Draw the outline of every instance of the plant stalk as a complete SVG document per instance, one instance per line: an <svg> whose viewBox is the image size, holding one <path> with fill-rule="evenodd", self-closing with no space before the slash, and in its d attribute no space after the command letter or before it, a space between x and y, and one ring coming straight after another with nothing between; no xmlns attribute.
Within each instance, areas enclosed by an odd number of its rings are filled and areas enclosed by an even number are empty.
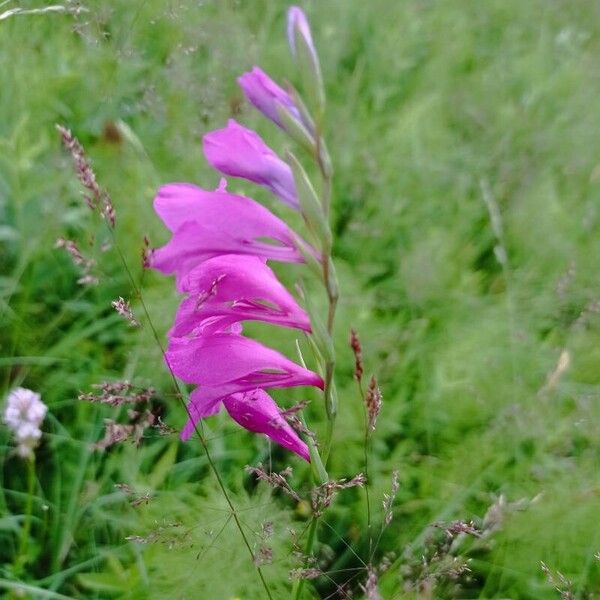
<svg viewBox="0 0 600 600"><path fill-rule="evenodd" d="M309 442L309 447L311 451L311 459L318 461L313 470L319 476L314 478L317 484L322 485L329 480L325 467L329 457L337 410L337 400L334 381L335 361L335 356L325 364L324 395L328 422L324 447L324 465L314 442ZM335 317L338 299L337 281L334 273L330 247L324 245L321 255L322 263L322 275L328 301L327 318L327 332L329 336L333 336ZM316 141L317 139L315 159L320 170L322 182L320 199L325 217L329 219L330 212L332 181L332 170L330 164L323 161L323 150L325 151L322 138L317 130ZM309 528L305 551L305 556L311 556L316 542L319 519L318 515L313 514ZM292 600L300 600L305 580L301 578L295 581L292 590Z"/></svg>
<svg viewBox="0 0 600 600"><path fill-rule="evenodd" d="M25 517L19 540L19 549L14 567L15 575L19 578L27 561L27 554L31 529L32 514L33 506L33 497L35 489L35 456L33 453L32 456L25 459L27 466L27 497L25 511Z"/></svg>

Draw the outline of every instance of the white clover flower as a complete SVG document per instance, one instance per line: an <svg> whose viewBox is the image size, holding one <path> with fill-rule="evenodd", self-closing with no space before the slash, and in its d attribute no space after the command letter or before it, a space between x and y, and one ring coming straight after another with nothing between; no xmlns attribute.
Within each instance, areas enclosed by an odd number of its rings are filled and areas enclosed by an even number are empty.
<svg viewBox="0 0 600 600"><path fill-rule="evenodd" d="M47 407L41 400L41 395L26 388L17 387L8 394L3 419L4 423L12 430L17 442L17 453L24 458L31 457L35 448L38 444L42 434L40 426L47 412Z"/></svg>

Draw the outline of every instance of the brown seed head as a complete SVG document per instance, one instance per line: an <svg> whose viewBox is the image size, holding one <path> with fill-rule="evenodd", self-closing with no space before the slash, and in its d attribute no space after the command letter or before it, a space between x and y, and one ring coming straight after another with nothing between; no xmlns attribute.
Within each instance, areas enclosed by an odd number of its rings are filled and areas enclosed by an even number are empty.
<svg viewBox="0 0 600 600"><path fill-rule="evenodd" d="M112 307L116 310L116 312L128 321L131 325L135 327L139 327L140 323L135 317L131 309L129 301L128 301L121 297L118 298L118 299L111 302Z"/></svg>
<svg viewBox="0 0 600 600"><path fill-rule="evenodd" d="M258 479L265 482L274 488L278 488L298 502L302 499L299 496L291 487L287 481L287 477L291 475L292 471L291 467L288 467L279 473L274 472L268 473L264 470L263 466L260 463L255 467L247 465L245 469L248 473L253 475Z"/></svg>
<svg viewBox="0 0 600 600"><path fill-rule="evenodd" d="M355 358L355 367L354 376L356 380L360 383L364 372L363 366L362 353L362 348L359 337L357 332L352 328L350 332L350 345L353 351Z"/></svg>
<svg viewBox="0 0 600 600"><path fill-rule="evenodd" d="M84 197L90 209L99 211L102 216L107 222L111 228L114 228L116 220L116 213L110 197L107 192L100 187L96 180L96 176L86 155L82 145L70 130L60 125L55 125L61 136L64 147L68 150L71 155L77 176L81 184L87 191Z"/></svg>
<svg viewBox="0 0 600 600"><path fill-rule="evenodd" d="M373 433L375 430L377 419L381 409L382 403L382 395L380 389L374 376L372 376L370 380L366 396L366 404L368 423L368 429L369 433Z"/></svg>

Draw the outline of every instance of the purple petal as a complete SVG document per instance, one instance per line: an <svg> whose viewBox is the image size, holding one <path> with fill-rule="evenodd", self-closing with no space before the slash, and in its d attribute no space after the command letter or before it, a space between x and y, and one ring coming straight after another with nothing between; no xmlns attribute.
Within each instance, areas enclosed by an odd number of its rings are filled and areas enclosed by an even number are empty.
<svg viewBox="0 0 600 600"><path fill-rule="evenodd" d="M296 31L297 29L309 48L315 62L317 62L317 53L313 42L309 24L305 14L301 8L297 6L292 6L288 9L287 22L287 29L288 41L293 55L296 56L297 51L296 46Z"/></svg>
<svg viewBox="0 0 600 600"><path fill-rule="evenodd" d="M223 397L223 388L212 388L204 387L198 387L192 391L187 408L189 418L184 427L180 436L183 441L187 441L193 434L197 423L204 418L218 413L220 408Z"/></svg>
<svg viewBox="0 0 600 600"><path fill-rule="evenodd" d="M181 288L191 294L180 304L170 336L181 337L196 332L205 335L219 330L240 320L258 320L282 326L287 326L310 331L310 321L306 313L278 280L272 270L260 259L253 256L231 255L222 255L208 260L195 268L181 280Z"/></svg>
<svg viewBox="0 0 600 600"><path fill-rule="evenodd" d="M251 71L245 73L238 78L238 82L244 93L248 101L253 105L268 118L280 127L283 128L277 109L277 104L281 105L285 108L301 123L300 114L292 99L288 93L278 85L261 69L255 66Z"/></svg>
<svg viewBox="0 0 600 600"><path fill-rule="evenodd" d="M297 198L293 175L289 166L277 156L275 152L265 144L261 137L253 131L238 124L235 120L230 119L226 128L213 131L205 135L203 139L203 148L206 159L214 168L227 175L246 179L265 187L291 207L298 210L299 206Z"/></svg>
<svg viewBox="0 0 600 600"><path fill-rule="evenodd" d="M231 219L235 217L235 227L241 229L251 235L257 223L270 228L280 237L282 242L288 242L290 238L290 231L286 224L267 209L250 198L229 193L223 188L226 181L222 180L220 186L214 191L209 191L189 183L174 183L161 186L154 201L154 209L170 231L174 232L187 222L193 221L206 222L218 229L225 229L231 226Z"/></svg>
<svg viewBox="0 0 600 600"><path fill-rule="evenodd" d="M196 266L206 260L218 255L235 253L252 255L285 262L302 262L303 258L293 247L277 246L263 242L254 242L236 236L236 232L218 230L212 227L193 222L183 225L166 245L153 251L149 258L149 266L165 274L175 274L177 279L177 290L182 291L180 280Z"/></svg>
<svg viewBox="0 0 600 600"><path fill-rule="evenodd" d="M170 184L160 188L154 203L155 210L166 225L174 234L166 245L153 251L149 258L150 266L166 274L176 273L179 290L181 279L195 266L212 257L223 254L248 254L286 262L303 262L303 257L296 247L295 241L297 237L283 221L252 199L227 193L223 191L207 191L190 184ZM265 242L271 239L274 243Z"/></svg>
<svg viewBox="0 0 600 600"><path fill-rule="evenodd" d="M223 403L230 416L243 427L249 431L266 435L277 443L298 455L306 461L311 461L308 446L303 442L281 414L277 405L267 393L260 389L244 393L234 394L223 399Z"/></svg>
<svg viewBox="0 0 600 600"><path fill-rule="evenodd" d="M278 352L263 345L256 341L236 334L216 333L211 335L192 338L171 338L164 358L175 375L187 383L215 387L224 386L223 394L246 391L256 388L304 386L315 386L323 389L324 382L319 375L296 364Z"/></svg>

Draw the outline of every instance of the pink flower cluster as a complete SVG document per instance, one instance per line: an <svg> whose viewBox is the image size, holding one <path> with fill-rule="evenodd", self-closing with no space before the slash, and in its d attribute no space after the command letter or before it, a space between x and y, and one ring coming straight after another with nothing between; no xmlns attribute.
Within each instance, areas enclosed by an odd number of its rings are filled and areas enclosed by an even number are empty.
<svg viewBox="0 0 600 600"><path fill-rule="evenodd" d="M25 388L17 387L8 394L3 417L3 421L14 434L17 444L17 454L23 458L31 458L34 454L34 450L38 445L42 435L40 428L47 412L47 407L41 400L40 394Z"/></svg>
<svg viewBox="0 0 600 600"><path fill-rule="evenodd" d="M226 180L216 190L209 191L188 183L171 183L160 188L154 202L154 209L173 235L167 244L152 251L148 265L162 273L176 276L177 290L186 294L178 309L169 337L165 359L173 373L186 383L197 385L188 404L189 419L182 432L182 439L189 440L199 420L217 413L222 405L234 420L249 431L263 434L309 461L309 449L289 424L265 389L298 386L324 387L319 375L293 362L278 352L242 335L241 321L254 320L310 332L309 316L279 281L266 261L303 262L303 252L317 253L282 220L251 198L226 192ZM208 163L224 175L246 179L269 190L289 207L297 210L299 206L292 170L256 133L231 120L226 127L206 134L203 140L203 150ZM282 113L310 132L292 98L260 69L256 67L238 79L248 101L277 125L285 129ZM299 9L291 8L288 20L297 19Z"/></svg>

